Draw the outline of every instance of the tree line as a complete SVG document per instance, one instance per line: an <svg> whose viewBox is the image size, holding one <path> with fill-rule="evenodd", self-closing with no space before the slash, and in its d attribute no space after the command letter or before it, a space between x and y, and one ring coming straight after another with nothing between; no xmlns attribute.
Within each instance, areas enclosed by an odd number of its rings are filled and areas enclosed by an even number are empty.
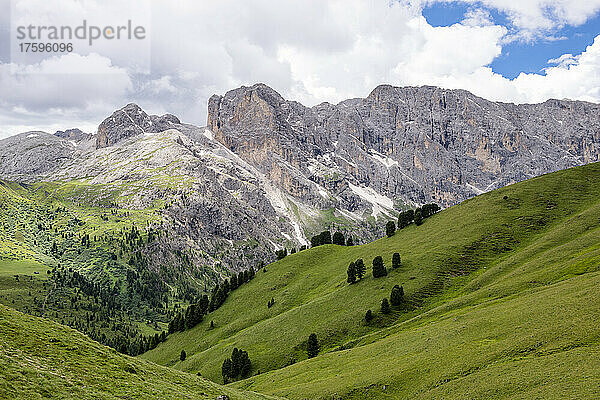
<svg viewBox="0 0 600 400"><path fill-rule="evenodd" d="M434 203L429 203L415 209L411 209L400 213L397 220L397 224L392 220L387 222L386 227L386 236L390 237L394 235L397 229L399 230L408 226L414 222L419 227L425 219L433 215L441 210L440 206Z"/></svg>
<svg viewBox="0 0 600 400"><path fill-rule="evenodd" d="M206 295L201 296L198 302L188 306L186 310L179 313L171 320L168 326L168 333L180 332L194 327L202 321L205 315L216 310L223 304L230 293L238 288L243 284L252 280L255 276L255 271L252 266L249 270L243 271L237 274L233 274L231 278L224 281L213 288L210 298Z"/></svg>

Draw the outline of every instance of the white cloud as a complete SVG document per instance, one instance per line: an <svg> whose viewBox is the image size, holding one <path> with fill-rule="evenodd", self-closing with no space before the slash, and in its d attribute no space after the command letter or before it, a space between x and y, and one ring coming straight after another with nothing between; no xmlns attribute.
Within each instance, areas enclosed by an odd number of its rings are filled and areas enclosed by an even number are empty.
<svg viewBox="0 0 600 400"><path fill-rule="evenodd" d="M108 113L127 99L134 87L129 75L125 69L113 65L110 59L94 54L83 56L74 53L46 59L36 64L30 65L0 64L0 115L1 119L0 132L9 130L6 126L35 126L52 125L58 123L80 123L97 118L98 113Z"/></svg>
<svg viewBox="0 0 600 400"><path fill-rule="evenodd" d="M438 3L462 3L496 10L505 14L510 20L516 29L515 38L530 40L567 25L577 26L582 24L600 11L600 0L402 0L421 6Z"/></svg>
<svg viewBox="0 0 600 400"><path fill-rule="evenodd" d="M599 0L590 0L589 7L579 7L574 0L570 9L566 0L522 0L518 3L506 0L466 1L473 6L460 23L445 27L431 27L420 13L423 2L376 0L291 0L276 3L270 0L223 0L218 2L183 0L176 2L153 2L152 21L150 25L152 69L150 74L139 73L139 65L121 49L98 48L99 54L71 55L44 60L29 67L12 65L22 72L33 69L35 74L10 74L10 64L0 64L0 89L4 95L0 99L0 133L7 127L50 125L63 122L65 129L79 122L95 126L115 109L133 100L152 113L170 112L189 122L201 125L205 122L207 98L242 85L264 82L277 90L285 97L311 105L324 101L336 102L347 98L365 96L378 84L409 85L436 85L448 88L464 88L489 99L516 102L537 102L552 97L600 101L599 63L600 38L582 54L566 55L551 61L544 75L524 74L510 80L492 72L488 65L498 56L515 29L494 24L487 9L493 8L509 14L518 28L537 32L558 24L578 24L588 19ZM88 0L61 6L68 15L82 13L78 8L90 3L95 11L99 3ZM76 70L94 70L98 75L68 75L47 73ZM44 5L56 0L43 0ZM113 6L120 3L106 0Z"/></svg>

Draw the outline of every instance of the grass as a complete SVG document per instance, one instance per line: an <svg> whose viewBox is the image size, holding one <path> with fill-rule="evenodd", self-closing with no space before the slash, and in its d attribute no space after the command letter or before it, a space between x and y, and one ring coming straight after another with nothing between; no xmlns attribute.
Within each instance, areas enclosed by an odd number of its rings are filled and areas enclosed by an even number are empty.
<svg viewBox="0 0 600 400"><path fill-rule="evenodd" d="M13 276L18 274L29 275L36 274L36 273L41 275L46 273L48 269L46 266L37 262L28 260L24 261L10 260L0 260L0 276Z"/></svg>
<svg viewBox="0 0 600 400"><path fill-rule="evenodd" d="M156 365L152 363L122 355L93 341L76 331L41 318L29 316L0 305L0 393L2 398L23 399L81 399L85 398L102 399L127 398L146 399L213 399L224 394L233 399L266 399L270 397L219 386L200 377Z"/></svg>
<svg viewBox="0 0 600 400"><path fill-rule="evenodd" d="M600 164L592 164L543 176L476 197L431 217L421 226L409 226L394 235L363 246L345 247L329 245L291 255L259 272L254 280L233 292L223 306L190 331L170 335L167 341L141 357L220 381L220 365L234 346L249 351L254 376L234 386L294 398L467 398L598 398L599 366L598 290L600 263ZM345 283L347 264L361 257L369 267L375 255L383 255L390 275L376 280L370 275L355 285ZM396 283L405 286L406 304L387 317L379 314L379 304ZM306 361L305 346L309 333L316 332L322 346L321 356ZM389 270L391 255L398 250L404 265L396 270ZM368 326L363 320L366 309L374 310L377 318ZM184 348L189 357L181 363L177 356ZM276 305L267 309L267 301L274 297Z"/></svg>

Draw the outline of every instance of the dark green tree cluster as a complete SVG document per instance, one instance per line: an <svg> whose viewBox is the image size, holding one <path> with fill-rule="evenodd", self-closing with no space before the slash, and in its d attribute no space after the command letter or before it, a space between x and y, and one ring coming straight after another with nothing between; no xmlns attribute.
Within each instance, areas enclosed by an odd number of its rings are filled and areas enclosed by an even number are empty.
<svg viewBox="0 0 600 400"><path fill-rule="evenodd" d="M334 243L332 244L344 246L346 244L344 235L340 232L339 231L334 233L332 242Z"/></svg>
<svg viewBox="0 0 600 400"><path fill-rule="evenodd" d="M402 229L407 226L411 224L414 220L414 210L411 209L400 213L398 219L398 229Z"/></svg>
<svg viewBox="0 0 600 400"><path fill-rule="evenodd" d="M354 283L357 281L362 279L366 271L366 268L362 259L359 259L354 262L351 262L348 267L347 274L348 277L347 280L350 284Z"/></svg>
<svg viewBox="0 0 600 400"><path fill-rule="evenodd" d="M387 270L384 264L382 256L378 256L373 259L373 277L376 278L383 277L387 275Z"/></svg>
<svg viewBox="0 0 600 400"><path fill-rule="evenodd" d="M380 310L382 314L390 314L392 310L392 307L397 307L401 306L404 300L404 290L402 286L396 285L391 290L390 298L383 298L381 302ZM368 324L375 318L371 310L367 310L365 317L365 322Z"/></svg>
<svg viewBox="0 0 600 400"><path fill-rule="evenodd" d="M398 219L398 229L401 229L409 225L414 221L416 225L420 225L424 222L422 221L427 218L441 210L440 206L434 203L428 203L414 210L408 210L400 213Z"/></svg>
<svg viewBox="0 0 600 400"><path fill-rule="evenodd" d="M248 352L234 348L232 352L231 358L225 359L222 365L222 375L225 383L232 381L249 376L252 367Z"/></svg>
<svg viewBox="0 0 600 400"><path fill-rule="evenodd" d="M353 246L354 244L353 238L350 235L347 239L342 232L335 232L332 238L331 232L329 230L319 233L321 234L316 235L311 238L311 247L315 247L326 244L333 244L343 246Z"/></svg>
<svg viewBox="0 0 600 400"><path fill-rule="evenodd" d="M222 283L215 286L210 297L203 295L198 302L187 307L186 312L180 312L173 318L169 324L168 329L169 334L190 329L202 322L204 315L217 309L224 303L230 292L234 290L255 277L255 270L251 267L250 269L233 276Z"/></svg>
<svg viewBox="0 0 600 400"><path fill-rule="evenodd" d="M136 348L135 354L130 351L126 353L135 356L137 355L153 349L157 347L158 345L166 340L167 334L164 330L163 332L159 334L151 335L142 339Z"/></svg>
<svg viewBox="0 0 600 400"><path fill-rule="evenodd" d="M317 336L315 333L311 333L309 336L307 344L307 352L308 358L312 358L316 357L319 353L320 347L318 341Z"/></svg>
<svg viewBox="0 0 600 400"><path fill-rule="evenodd" d="M313 236L311 239L311 247L315 247L326 244L332 244L332 239L330 230L326 230L317 235Z"/></svg>

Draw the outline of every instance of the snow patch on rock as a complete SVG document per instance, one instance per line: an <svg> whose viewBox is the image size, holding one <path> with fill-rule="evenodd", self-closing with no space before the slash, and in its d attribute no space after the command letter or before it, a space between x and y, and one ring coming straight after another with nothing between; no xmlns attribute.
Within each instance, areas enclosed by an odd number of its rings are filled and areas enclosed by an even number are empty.
<svg viewBox="0 0 600 400"><path fill-rule="evenodd" d="M377 218L381 214L387 211L393 210L393 200L386 196L380 194L373 189L369 187L360 187L353 184L349 182L349 186L352 191L361 198L372 205L372 213L373 217Z"/></svg>

